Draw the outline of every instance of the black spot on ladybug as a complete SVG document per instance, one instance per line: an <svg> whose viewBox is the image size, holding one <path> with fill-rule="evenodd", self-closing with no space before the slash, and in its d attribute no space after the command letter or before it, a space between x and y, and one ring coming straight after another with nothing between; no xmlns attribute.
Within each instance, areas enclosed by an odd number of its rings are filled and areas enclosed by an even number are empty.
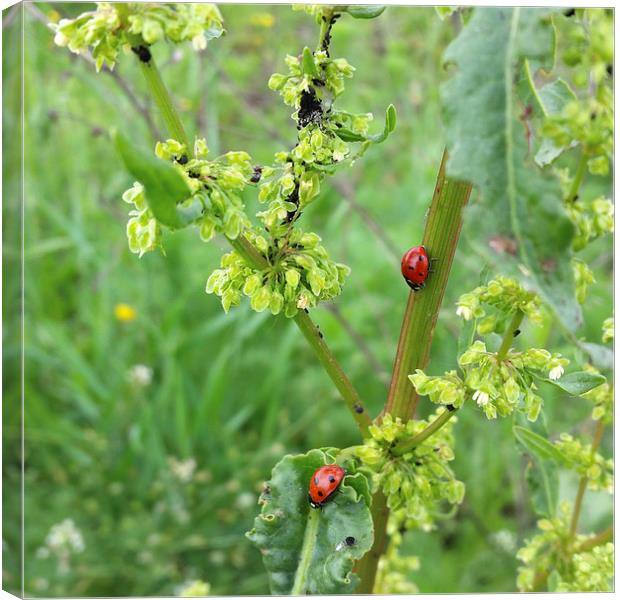
<svg viewBox="0 0 620 600"><path fill-rule="evenodd" d="M334 483L335 481L335 477L333 476L329 476L329 481L330 483Z"/></svg>
<svg viewBox="0 0 620 600"><path fill-rule="evenodd" d="M414 267L410 265L406 268L408 268L408 270L414 270Z"/></svg>
<svg viewBox="0 0 620 600"><path fill-rule="evenodd" d="M575 16L576 12L574 8L570 8L572 9L568 9L563 12L564 16L569 17Z"/></svg>
<svg viewBox="0 0 620 600"><path fill-rule="evenodd" d="M189 160L187 155L183 154L185 155L183 155L179 157L175 157L176 162L182 165L183 165L187 164Z"/></svg>
<svg viewBox="0 0 620 600"><path fill-rule="evenodd" d="M515 331L514 329L513 336L516 338L521 332L521 330L520 329L516 329Z"/></svg>
<svg viewBox="0 0 620 600"><path fill-rule="evenodd" d="M361 405L357 404L354 407L355 412L359 414L363 413L364 411L363 407Z"/></svg>
<svg viewBox="0 0 620 600"><path fill-rule="evenodd" d="M319 490L317 493L318 493L318 496L323 497L324 495L324 493L323 492Z"/></svg>
<svg viewBox="0 0 620 600"><path fill-rule="evenodd" d="M150 62L151 58L152 58L151 53L147 46L143 45L138 46L130 48L138 57L140 61L146 63Z"/></svg>
<svg viewBox="0 0 620 600"><path fill-rule="evenodd" d="M422 261L423 259L422 255L421 257L420 255L418 258L418 261Z"/></svg>
<svg viewBox="0 0 620 600"><path fill-rule="evenodd" d="M355 544L356 541L354 537L352 536L348 536L345 538L345 542L347 546L351 546Z"/></svg>

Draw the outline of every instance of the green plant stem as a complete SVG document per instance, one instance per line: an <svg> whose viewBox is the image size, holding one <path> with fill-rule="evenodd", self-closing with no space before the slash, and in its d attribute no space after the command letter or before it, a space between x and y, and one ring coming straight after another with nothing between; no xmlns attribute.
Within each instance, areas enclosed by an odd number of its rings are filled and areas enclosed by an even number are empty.
<svg viewBox="0 0 620 600"><path fill-rule="evenodd" d="M614 532L613 525L596 534L592 537L585 540L580 545L575 548L575 553L579 553L584 552L590 550L595 547L603 544L613 540Z"/></svg>
<svg viewBox="0 0 620 600"><path fill-rule="evenodd" d="M588 157L586 153L582 151L581 156L578 164L576 173L569 192L567 200L570 202L573 202L577 200L579 190L586 172L587 167Z"/></svg>
<svg viewBox="0 0 620 600"><path fill-rule="evenodd" d="M328 37L330 33L332 25L333 25L332 20L335 11L333 7L326 6L323 10L319 35L319 43L316 50L327 50L327 48L329 41Z"/></svg>
<svg viewBox="0 0 620 600"><path fill-rule="evenodd" d="M471 192L471 184L447 180L445 173L447 154L444 150L428 215L423 240L430 257L438 259L433 272L428 277L426 288L417 292L410 291L401 330L388 397L383 413L389 413L406 421L413 417L417 402L417 395L407 376L417 369L426 367L430 354L431 342L462 225L463 213ZM361 579L356 593L363 594L373 593L379 558L385 550L387 536L386 531L389 514L384 495L379 492L374 495L371 510L373 518L375 540L372 549L358 563L356 570Z"/></svg>
<svg viewBox="0 0 620 600"><path fill-rule="evenodd" d="M518 310L513 317L511 322L503 337L502 343L498 351L497 356L498 360L500 361L504 360L515 337L515 333L518 329L524 317L524 313L520 310Z"/></svg>
<svg viewBox="0 0 620 600"><path fill-rule="evenodd" d="M421 432L412 438L394 447L391 452L394 456L400 456L412 450L439 430L447 423L458 410L454 407L448 406L444 412L443 412Z"/></svg>
<svg viewBox="0 0 620 600"><path fill-rule="evenodd" d="M147 85L148 89L162 116L167 129L170 136L186 146L188 154L191 156L192 150L188 142L187 136L182 123L158 69L152 57L146 62L138 59L139 64Z"/></svg>
<svg viewBox="0 0 620 600"><path fill-rule="evenodd" d="M576 534L580 514L583 500L587 486L588 480L587 476L582 476L580 480L577 495L575 501L571 522L569 534L569 540L573 540ZM605 427L602 421L598 421L592 444L591 455L594 455L601 442Z"/></svg>
<svg viewBox="0 0 620 600"><path fill-rule="evenodd" d="M372 422L368 413L358 393L325 342L318 328L314 323L307 312L301 310L293 319L314 351L324 369L333 382L343 398L363 437L368 435L367 431ZM235 239L228 239L231 244L244 259L256 268L264 268L268 265L265 259L246 237L241 236Z"/></svg>
<svg viewBox="0 0 620 600"><path fill-rule="evenodd" d="M428 216L423 241L430 258L435 259L433 271L429 276L425 288L416 292L410 291L401 330L388 397L384 411L407 421L414 415L417 402L417 392L407 377L417 369L424 369L428 364L432 339L462 225L463 211L468 201L471 190L470 184L448 180L445 175L447 152L444 151Z"/></svg>
<svg viewBox="0 0 620 600"><path fill-rule="evenodd" d="M316 509L310 509L309 511L300 558L297 569L293 586L291 592L291 596L304 595L308 592L306 588L308 571L316 543L320 518L320 510Z"/></svg>

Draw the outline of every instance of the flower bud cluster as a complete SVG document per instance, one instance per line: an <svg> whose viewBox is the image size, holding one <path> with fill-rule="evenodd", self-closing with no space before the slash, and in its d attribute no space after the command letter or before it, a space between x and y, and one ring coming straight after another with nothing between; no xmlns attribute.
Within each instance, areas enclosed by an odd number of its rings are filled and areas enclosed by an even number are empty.
<svg viewBox="0 0 620 600"><path fill-rule="evenodd" d="M450 371L441 376L432 377L419 370L409 377L418 394L428 396L432 402L439 404L451 404L458 408L470 396L483 411L488 419L493 419L499 416L505 417L517 410L526 414L529 420L536 421L543 401L536 393L537 388L534 382L534 376L541 378L548 375L550 379L559 379L569 361L558 354L552 354L543 349L530 349L523 352L508 351L503 359L496 353L488 352L483 341L475 341L459 358L459 365L463 370L464 378L459 377L455 371Z"/></svg>
<svg viewBox="0 0 620 600"><path fill-rule="evenodd" d="M596 547L590 551L573 554L570 550L583 544L589 537L582 535L571 536L570 527L572 508L569 502L562 501L557 517L550 519L540 519L537 524L540 532L532 538L526 541L525 545L517 552L517 558L525 564L518 569L517 586L520 591L534 591L537 576L542 576L550 582L556 581L553 591L557 591L571 589L575 591L610 591L610 579L613 574L613 560L610 568L609 556L613 554L613 544ZM590 581L585 581L588 567L592 568L588 575ZM598 563L594 557L602 559Z"/></svg>
<svg viewBox="0 0 620 600"><path fill-rule="evenodd" d="M397 457L390 453L391 448L399 442L407 440L423 431L444 409L439 409L436 415L432 416L429 421L421 420L412 420L403 425L401 418L394 418L388 414L384 416L381 425L373 425L369 428L370 438L355 450L357 457L375 473L375 483L387 497L387 503L392 511L400 511L405 527L429 530L433 527L434 519L439 513L441 503L460 504L463 500L465 489L464 484L456 479L453 472L448 466L448 462L454 459L452 427L455 422L454 418L434 434L422 442L411 451Z"/></svg>
<svg viewBox="0 0 620 600"><path fill-rule="evenodd" d="M411 572L419 570L421 562L417 556L402 556L399 551L403 538L402 529L405 518L402 509L390 514L387 527L389 542L386 550L379 560L373 594L419 594L418 586L407 578Z"/></svg>
<svg viewBox="0 0 620 600"><path fill-rule="evenodd" d="M576 251L583 249L589 243L607 233L613 233L614 229L614 206L610 199L599 197L591 201L587 202L568 198L565 205L569 217L575 227L575 236L573 239L573 249Z"/></svg>
<svg viewBox="0 0 620 600"><path fill-rule="evenodd" d="M588 480L588 488L595 491L604 491L609 493L613 492L613 459L606 459L598 453L593 451L591 444L584 444L567 433L562 433L559 440L555 442L556 448L560 451L567 466Z"/></svg>
<svg viewBox="0 0 620 600"><path fill-rule="evenodd" d="M589 286L596 281L593 273L587 264L581 260L573 257L571 261L575 283L575 294L577 302L584 305L587 295Z"/></svg>
<svg viewBox="0 0 620 600"><path fill-rule="evenodd" d="M126 230L130 252L138 253L140 257L145 253L162 247L161 242L162 234L161 227L146 204L143 185L138 182L134 182L133 186L124 192L122 196L123 201L133 205L134 209L129 212L129 220L127 224Z"/></svg>
<svg viewBox="0 0 620 600"><path fill-rule="evenodd" d="M553 141L555 146L565 148L577 141L586 158L589 171L593 174L606 175L613 149L613 113L612 70L614 61L613 46L613 12L597 9L585 9L579 18L559 22L561 51L560 55L565 65L570 68L569 74L571 81L580 95L565 104L561 111L547 115L542 128L542 134Z"/></svg>
<svg viewBox="0 0 620 600"><path fill-rule="evenodd" d="M457 315L469 320L473 318L480 319L478 326L478 334L483 335L493 332L501 333L504 329L507 318L518 311L522 311L533 323L540 324L543 318L539 297L533 292L525 290L516 280L502 276L498 276L486 285L477 287L471 292L462 295L457 302ZM484 305L493 308L494 312L488 316Z"/></svg>
<svg viewBox="0 0 620 600"><path fill-rule="evenodd" d="M254 169L249 155L242 151L231 151L211 161L207 160L209 150L204 139L196 139L194 146L194 158L188 159L185 146L177 141L169 139L165 142L157 142L155 153L159 158L172 161L183 175L192 194L192 199L198 199L203 205L202 217L195 222L199 226L201 239L208 242L217 233L221 233L232 239L236 239L244 229L251 225L239 193L246 187L253 175Z"/></svg>
<svg viewBox="0 0 620 600"><path fill-rule="evenodd" d="M140 40L149 45L164 39L177 43L191 39L195 49L200 50L206 47L207 39L218 37L223 33L221 14L214 4L114 3L102 2L97 4L97 10L83 13L74 19L62 19L58 24L51 24L56 33L54 40L57 45L65 47L75 53L86 52L90 47L98 71L105 65L112 69L117 61L119 51L138 45Z"/></svg>
<svg viewBox="0 0 620 600"><path fill-rule="evenodd" d="M613 389L609 383L603 383L603 384L583 394L582 397L593 403L594 407L591 416L593 420L598 420L607 425L613 423ZM586 365L584 370L595 373L600 373L597 369L590 365Z"/></svg>
<svg viewBox="0 0 620 600"><path fill-rule="evenodd" d="M221 268L214 271L207 281L206 291L220 296L224 310L228 312L229 308L239 304L242 294L248 296L253 310L260 312L269 308L273 315L283 312L288 317L294 317L298 311L316 306L319 301L331 299L340 293L345 278L350 272L348 266L330 261L326 249L320 244L321 238L314 233L305 233L293 227L287 237L278 238L271 244L261 235L247 229L246 236L261 253L267 264L263 269L252 268L235 250L222 257Z"/></svg>

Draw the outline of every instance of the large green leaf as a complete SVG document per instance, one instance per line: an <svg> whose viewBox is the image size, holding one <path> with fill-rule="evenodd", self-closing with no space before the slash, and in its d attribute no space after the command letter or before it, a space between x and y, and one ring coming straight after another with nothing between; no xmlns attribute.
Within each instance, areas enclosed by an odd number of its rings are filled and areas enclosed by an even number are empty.
<svg viewBox="0 0 620 600"><path fill-rule="evenodd" d="M286 455L273 469L271 480L267 483L259 501L262 505L261 513L256 517L253 529L245 535L260 548L269 575L272 594L326 594L351 593L355 588L357 577L351 573L354 561L360 558L371 548L373 541L373 524L368 505L370 498L367 480L361 473L346 475L336 495L320 509L310 508L308 500L308 487L311 476L318 467L334 462L334 449L312 450L304 455Z"/></svg>
<svg viewBox="0 0 620 600"><path fill-rule="evenodd" d="M191 196L191 192L182 176L173 165L134 145L121 132L113 132L113 138L118 151L129 173L144 186L145 196L148 205L156 219L162 224L172 229L178 229L188 225L201 216L203 209L202 204L197 199L187 205L187 200Z"/></svg>
<svg viewBox="0 0 620 600"><path fill-rule="evenodd" d="M546 438L522 426L514 425L513 432L517 440L524 447L533 455L543 460L553 460L560 463L564 463L564 459L562 453Z"/></svg>
<svg viewBox="0 0 620 600"><path fill-rule="evenodd" d="M517 100L514 82L518 77L526 58L537 64L548 65L553 61L554 39L548 19L549 9L521 8L477 8L467 25L445 51L444 59L453 65L454 73L442 88L442 94L449 158L446 171L449 177L474 183L480 192L479 197L466 209L465 230L473 252L496 263L496 267L520 277L526 285L538 291L569 329L574 330L582 323L581 310L575 299L570 250L574 229L563 208L561 189L556 178L535 164L529 150L527 129L519 117L523 109ZM517 242L517 255L493 253L494 239L509 239Z"/></svg>

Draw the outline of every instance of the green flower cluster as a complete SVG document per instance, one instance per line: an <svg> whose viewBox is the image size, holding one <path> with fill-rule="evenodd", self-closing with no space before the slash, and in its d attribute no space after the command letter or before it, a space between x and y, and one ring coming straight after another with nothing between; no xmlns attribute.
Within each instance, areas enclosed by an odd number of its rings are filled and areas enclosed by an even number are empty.
<svg viewBox="0 0 620 600"><path fill-rule="evenodd" d="M613 12L609 10L595 9L587 9L580 12L579 18L566 20L556 23L562 31L561 42L564 47L560 53L562 60L570 69L571 80L575 87L585 93L582 98L576 98L567 102L559 112L547 115L542 128L542 134L553 141L556 147L568 147L576 142L580 145L586 159L589 171L593 174L606 175L613 150L613 107L612 72L614 59L613 46Z"/></svg>
<svg viewBox="0 0 620 600"><path fill-rule="evenodd" d="M586 477L588 481L588 488L595 491L604 491L609 493L613 492L613 459L606 459L598 453L593 451L591 444L584 444L567 433L562 433L559 440L554 444L562 455L567 467L573 470L583 477Z"/></svg>
<svg viewBox="0 0 620 600"><path fill-rule="evenodd" d="M589 286L596 281L593 273L587 264L581 260L573 257L571 261L575 283L575 295L577 300L580 304L584 304L587 296Z"/></svg>
<svg viewBox="0 0 620 600"><path fill-rule="evenodd" d="M416 594L420 592L416 584L407 579L411 572L419 570L421 560L416 556L402 556L399 551L403 538L401 529L404 519L403 509L390 514L387 529L389 540L388 547L379 560L376 579L373 594Z"/></svg>
<svg viewBox="0 0 620 600"><path fill-rule="evenodd" d="M244 210L244 205L239 194L249 182L254 171L249 155L244 152L229 152L211 161L206 160L208 149L204 139L196 139L194 146L194 158L189 159L186 147L176 140L170 139L165 142L158 142L154 153L163 160L171 161L183 176L190 191L186 204L198 204L202 207L193 223L198 227L202 239L207 242L217 233L222 233L232 239L237 238L243 230L252 226ZM134 205L134 210L129 213L130 219L127 226L127 233L130 250L142 256L145 252L161 247L162 228L146 204L143 186L137 182L122 195L124 201Z"/></svg>
<svg viewBox="0 0 620 600"><path fill-rule="evenodd" d="M143 186L138 182L134 182L133 186L124 192L122 196L123 201L133 205L134 209L129 212L129 219L126 229L129 247L132 253L138 253L140 257L145 253L162 247L161 242L162 232L161 227L148 207L146 203Z"/></svg>
<svg viewBox="0 0 620 600"><path fill-rule="evenodd" d="M540 298L533 292L525 290L516 280L502 276L498 276L486 285L477 287L471 292L462 295L457 302L457 315L469 320L473 318L481 319L478 325L478 334L483 335L493 332L502 333L504 329L507 318L519 311L523 312L533 323L541 324L543 317L541 310ZM493 308L494 312L488 316L483 304Z"/></svg>
<svg viewBox="0 0 620 600"><path fill-rule="evenodd" d="M138 45L142 42L149 45L164 39L177 43L190 39L197 51L206 47L207 39L218 37L223 33L221 14L214 4L113 3L102 2L97 4L97 10L83 13L74 19L62 19L58 24L49 24L56 32L54 40L57 45L68 48L75 53L87 52L90 47L98 72L106 63L109 68L114 68L120 50L127 50Z"/></svg>
<svg viewBox="0 0 620 600"><path fill-rule="evenodd" d="M614 319L615 318L611 317L604 320L602 327L603 331L602 338L603 343L613 342L614 338Z"/></svg>
<svg viewBox="0 0 620 600"><path fill-rule="evenodd" d="M499 416L505 417L517 410L526 414L529 420L536 421L542 404L542 398L535 393L537 389L533 378L542 378L559 379L569 361L558 354L552 354L543 349L530 349L523 352L509 351L502 360L497 353L488 352L483 341L476 341L460 356L458 362L464 373L464 378L459 377L455 371L450 371L441 376L429 377L420 369L408 377L419 395L428 396L431 401L438 404L451 404L457 408L463 405L466 398L471 397L483 411L488 419L493 419Z"/></svg>
<svg viewBox="0 0 620 600"><path fill-rule="evenodd" d="M429 424L430 420L411 420L404 425L400 419L387 414L383 418L381 425L373 425L369 428L370 438L366 439L363 446L355 447L355 455L374 472L375 485L381 489L387 497L387 503L392 511L400 511L403 523L406 528L420 528L427 531L433 527L434 517L439 515L440 503L461 504L465 490L464 484L456 479L447 462L454 460L452 427L456 420L454 418L434 434L422 442L412 450L396 458L389 450L398 442L407 440L423 431ZM434 418L444 410L440 409Z"/></svg>
<svg viewBox="0 0 620 600"><path fill-rule="evenodd" d="M214 271L207 281L206 292L220 295L223 308L227 312L231 306L238 305L243 294L249 296L252 309L259 312L269 308L274 315L283 311L287 317L294 317L298 311L316 306L319 301L328 300L340 294L344 280L351 270L345 265L333 262L320 242L320 237L314 233L304 233L297 228L291 228L287 236L272 240L271 244L261 235L249 229L245 235L260 252L267 264L261 269L252 268L235 250L222 257L221 268Z"/></svg>
<svg viewBox="0 0 620 600"><path fill-rule="evenodd" d="M613 419L613 389L609 383L603 383L603 384L582 395L582 397L592 402L594 406L591 416L593 420L601 420L605 425L612 423ZM590 372L599 373L597 369L587 364L585 370Z"/></svg>
<svg viewBox="0 0 620 600"><path fill-rule="evenodd" d="M613 591L612 583L614 575L614 544L609 542L603 545L594 547L591 551L576 553L572 558L572 578L568 580L558 578L558 582L553 591L558 592L584 592Z"/></svg>
<svg viewBox="0 0 620 600"><path fill-rule="evenodd" d="M196 223L200 229L200 237L207 242L217 233L222 233L231 239L236 239L244 229L252 226L246 214L244 205L239 194L251 180L254 170L250 156L244 151L231 151L211 161L206 160L209 152L205 139L196 139L194 146L194 157L189 160L186 146L175 140L170 139L165 142L157 142L155 153L159 158L172 161L183 175L192 194L192 199L201 201L203 208L202 215Z"/></svg>
<svg viewBox="0 0 620 600"><path fill-rule="evenodd" d="M587 536L577 534L573 539L570 533L570 524L572 512L570 503L564 500L560 506L559 515L552 519L543 519L538 521L537 525L540 532L532 538L518 551L517 558L525 564L518 570L517 585L520 591L534 591L539 584L547 579L551 592L570 588L575 591L610 591L613 566L610 568L608 556L613 553L613 544L597 547L591 551L572 554L571 549L577 548L588 540ZM591 568L587 578L583 575ZM601 557L601 561L597 562L594 557Z"/></svg>
<svg viewBox="0 0 620 600"><path fill-rule="evenodd" d="M583 249L589 243L607 233L613 233L614 229L614 206L610 199L599 197L591 201L587 202L578 200L574 201L568 199L565 204L568 215L575 227L575 236L573 239L573 249L576 251Z"/></svg>

